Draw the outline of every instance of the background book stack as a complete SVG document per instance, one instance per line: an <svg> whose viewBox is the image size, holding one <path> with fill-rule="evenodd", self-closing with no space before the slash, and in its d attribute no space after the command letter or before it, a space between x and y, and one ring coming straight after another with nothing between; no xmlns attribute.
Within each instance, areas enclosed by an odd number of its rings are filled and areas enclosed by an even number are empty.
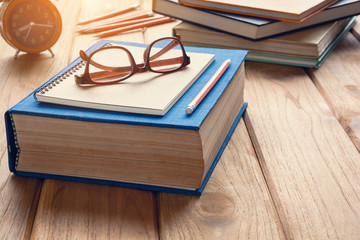
<svg viewBox="0 0 360 240"><path fill-rule="evenodd" d="M356 16L349 19L344 19L284 35L255 42L221 32L205 28L195 25L183 22L173 28L174 34L180 35L183 39L184 44L201 46L246 49L250 51L246 58L248 60L275 63L316 68L320 66L335 46L350 29L354 25Z"/></svg>
<svg viewBox="0 0 360 240"><path fill-rule="evenodd" d="M203 72L163 116L151 114L137 114L133 112L118 112L110 111L78 106L76 102L80 101L89 102L87 97L80 98L72 91L79 92L74 80L74 73L81 63L81 58L77 59L27 97L6 112L5 116L8 142L10 170L18 175L71 180L131 187L144 189L197 195L201 193L245 109L246 105L243 100L244 80L244 58L248 52L239 50L235 51L189 47L185 49L190 57L195 56L192 61L200 61L178 72L183 72L182 78L189 77L185 71ZM231 59L231 64L214 88L191 115L186 114L185 109L226 59ZM166 78L171 81L171 74L165 75L150 73L152 77L142 83L137 81L133 84L145 84L149 86L160 78ZM109 94L100 91L101 86L90 86L80 91L87 92L88 96L95 96L91 88L98 88L98 94ZM57 87L61 90L59 94L64 98L73 101L54 104L52 97L58 97ZM145 49L146 45L130 43L111 42L134 49L134 47ZM89 53L109 43L108 41L100 41L86 52ZM42 90L51 98L38 102L32 95L43 95ZM121 98L116 87L111 98ZM159 89L154 89L155 94L147 97L156 99ZM163 88L159 87L161 91L168 91L165 83ZM129 80L118 85L131 84ZM130 93L136 95L135 87ZM190 73L190 79L195 78Z"/></svg>
<svg viewBox="0 0 360 240"><path fill-rule="evenodd" d="M163 14L182 20L188 24L181 24L174 28L174 33L179 33L185 43L200 46L213 46L231 48L246 49L250 51L247 60L261 61L292 65L318 68L331 51L341 39L351 28L354 23L354 18L349 18L360 13L360 0L341 0L329 6L322 10L313 12L310 16L300 22L296 22L288 19L273 19L262 17L257 17L236 13L232 5L226 5L228 9L222 9L216 8L216 10L208 9L203 6L194 6L193 2L202 3L208 1L195 1L189 0L185 3L191 2L190 5L181 4L177 1L173 0L153 0L153 11ZM318 49L317 51L322 54L309 55L299 51L303 46L309 44ZM285 49L281 46L278 48L281 43L285 44ZM270 45L273 45L272 50L268 50ZM348 19L345 21L336 22L343 19ZM207 39L204 35L208 35ZM319 26L326 24L326 26Z"/></svg>
<svg viewBox="0 0 360 240"><path fill-rule="evenodd" d="M276 0L272 1L264 0L259 0L255 1L251 0L240 0L242 1L234 0L179 0L180 3L190 6L217 10L242 14L254 16L263 17L288 21L294 21L301 22L307 19L326 8L332 4L339 0L304 0L292 2L285 0Z"/></svg>

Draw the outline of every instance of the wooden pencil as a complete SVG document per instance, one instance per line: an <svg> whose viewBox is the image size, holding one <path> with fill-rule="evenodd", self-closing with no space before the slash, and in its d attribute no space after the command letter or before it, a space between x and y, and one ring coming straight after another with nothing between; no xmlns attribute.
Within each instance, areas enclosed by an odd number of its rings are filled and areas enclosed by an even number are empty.
<svg viewBox="0 0 360 240"><path fill-rule="evenodd" d="M148 27L165 23L173 21L173 19L169 17L161 17L161 18L154 20L149 21L128 26L124 27L122 27L111 30L105 31L95 36L100 38L104 37L108 37L111 36L128 31L137 29L145 27Z"/></svg>
<svg viewBox="0 0 360 240"><path fill-rule="evenodd" d="M106 19L123 14L134 10L139 6L139 4L135 4L135 5L128 7L109 13L93 18L79 22L78 25L83 25L98 21Z"/></svg>

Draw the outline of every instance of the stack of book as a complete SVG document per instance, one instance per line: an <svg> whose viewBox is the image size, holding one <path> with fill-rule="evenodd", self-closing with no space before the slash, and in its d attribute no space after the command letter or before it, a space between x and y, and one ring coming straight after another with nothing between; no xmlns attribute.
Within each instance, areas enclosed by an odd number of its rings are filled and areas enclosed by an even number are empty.
<svg viewBox="0 0 360 240"><path fill-rule="evenodd" d="M174 34L179 34L185 44L199 46L214 46L224 48L245 49L250 52L245 59L249 60L316 68L319 67L336 45L354 25L356 16L360 13L360 0L318 0L291 2L282 0L270 1L240 1L228 0L224 1L214 0L153 0L153 11L184 21L173 28Z"/></svg>
<svg viewBox="0 0 360 240"><path fill-rule="evenodd" d="M76 84L74 75L81 75L84 71L84 62L79 57L5 113L10 171L18 175L45 178L72 180L186 194L200 195L246 107L243 98L245 71L243 62L248 51L186 47L186 53L190 58L191 64L174 73L164 74L149 72L135 74L124 82L110 85L80 86ZM190 116L184 111L222 64L229 59L231 63L225 72L194 112ZM139 64L148 45L104 40L98 42L87 50L87 54L109 44L122 46L130 51ZM101 59L111 63L113 55L108 49Z"/></svg>

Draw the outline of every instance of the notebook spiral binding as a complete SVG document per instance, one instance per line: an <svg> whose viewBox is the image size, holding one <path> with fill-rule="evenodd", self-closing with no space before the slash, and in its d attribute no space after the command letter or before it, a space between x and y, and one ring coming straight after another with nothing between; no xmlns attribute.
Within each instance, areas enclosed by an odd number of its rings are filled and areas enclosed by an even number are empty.
<svg viewBox="0 0 360 240"><path fill-rule="evenodd" d="M54 87L55 87L63 81L72 75L77 71L86 65L86 61L82 60L81 61L64 73L54 78L53 80L46 83L33 93L34 98L37 100L37 94L44 94ZM111 46L111 43L107 43L102 46L103 47Z"/></svg>
<svg viewBox="0 0 360 240"><path fill-rule="evenodd" d="M43 94L51 89L67 78L71 76L70 75L74 74L75 72L86 65L86 62L82 60L82 61L77 64L70 69L66 72L57 77L56 78L45 85L40 89L37 91L42 94Z"/></svg>

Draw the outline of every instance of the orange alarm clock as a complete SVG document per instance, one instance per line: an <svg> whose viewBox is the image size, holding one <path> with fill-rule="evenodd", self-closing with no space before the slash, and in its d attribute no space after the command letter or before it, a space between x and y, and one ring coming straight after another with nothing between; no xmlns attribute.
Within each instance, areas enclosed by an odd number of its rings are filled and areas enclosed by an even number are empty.
<svg viewBox="0 0 360 240"><path fill-rule="evenodd" d="M56 7L48 0L5 0L2 4L0 10L0 31L5 41L17 50L15 57L16 58L20 51L31 53L36 53L48 50L54 56L53 52L51 51L51 47L55 44L60 36L62 28L62 23L60 14Z"/></svg>

